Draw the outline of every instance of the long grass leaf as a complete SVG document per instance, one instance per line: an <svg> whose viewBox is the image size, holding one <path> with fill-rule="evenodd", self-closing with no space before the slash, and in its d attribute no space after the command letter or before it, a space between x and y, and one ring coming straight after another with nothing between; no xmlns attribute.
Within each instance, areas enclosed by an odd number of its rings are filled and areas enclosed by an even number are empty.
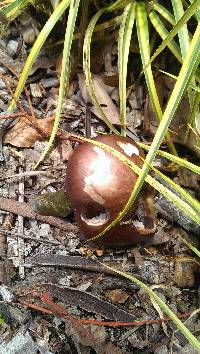
<svg viewBox="0 0 200 354"><path fill-rule="evenodd" d="M182 17L169 33L165 40L164 40L154 53L149 62L147 65L148 66L162 51L168 44L170 40L174 38L174 37L178 32L181 27L182 29L183 24L187 22L194 14L200 7L200 0L195 0L188 8L184 13L184 14ZM200 83L200 73L198 72L197 71L196 76L197 79Z"/></svg>
<svg viewBox="0 0 200 354"><path fill-rule="evenodd" d="M166 182L178 193L181 195L181 198L184 198L191 207L199 213L200 211L200 203L187 192L186 191L186 190L176 183L171 179L165 175L157 169L151 165L149 163L149 167ZM186 214L188 209L186 209L185 212ZM200 217L200 214L199 215Z"/></svg>
<svg viewBox="0 0 200 354"><path fill-rule="evenodd" d="M178 34L181 52L182 58L183 60L185 57L190 44L189 36L187 27L187 23L184 23L180 29L179 28ZM173 8L175 19L177 23L181 19L184 14L184 10L183 8L182 1L180 0L171 0Z"/></svg>
<svg viewBox="0 0 200 354"><path fill-rule="evenodd" d="M116 1L112 4L108 6L108 11L111 12L119 10L122 8L123 8L131 1L129 0L118 0Z"/></svg>
<svg viewBox="0 0 200 354"><path fill-rule="evenodd" d="M199 113L200 96L200 92L196 92L194 96L193 105L192 104L190 115L188 121L188 126L187 126L185 135L184 139L184 143L188 142L187 141L188 136L190 129L190 127L195 121L198 126L198 122L200 118L199 116L200 112Z"/></svg>
<svg viewBox="0 0 200 354"><path fill-rule="evenodd" d="M2 12L6 17L8 19L13 20L17 15L18 17L19 13L31 0L15 0L10 3L6 5L1 9L0 13Z"/></svg>
<svg viewBox="0 0 200 354"><path fill-rule="evenodd" d="M27 59L23 69L14 95L16 100L18 99L22 91L33 64L35 61L46 39L58 20L59 20L69 5L70 4L70 0L63 0L54 11L44 26L36 40ZM14 109L15 105L16 104L14 99L13 99L10 104L8 108L8 112L12 111Z"/></svg>
<svg viewBox="0 0 200 354"><path fill-rule="evenodd" d="M185 23L180 29L178 33L179 42L180 46L182 59L186 58L185 57L190 44L189 34L188 31L187 27L187 23ZM181 0L172 0L172 4L176 22L177 22L180 20L184 13L183 5ZM188 95L190 106L190 108L192 108L193 100L193 94L191 89L189 85L188 90ZM190 83L195 84L195 80L193 78Z"/></svg>
<svg viewBox="0 0 200 354"><path fill-rule="evenodd" d="M58 99L55 119L51 135L47 145L36 165L35 168L41 163L49 151L52 145L56 135L59 124L62 108L65 93L66 87L67 83L68 84L70 72L70 56L71 48L75 26L80 0L74 0L72 1L71 1L66 30L65 37L63 52L62 64L60 80L59 95Z"/></svg>
<svg viewBox="0 0 200 354"><path fill-rule="evenodd" d="M154 80L151 68L151 65L146 66L150 59L149 33L147 16L145 2L141 2L137 4L136 11L136 23L140 52L141 57L145 76L147 86L154 112L158 122L162 119L162 112L158 97ZM173 154L177 155L174 145L171 141L169 133L165 135L170 142L169 147Z"/></svg>
<svg viewBox="0 0 200 354"><path fill-rule="evenodd" d="M172 320L177 327L185 337L197 351L199 354L200 352L200 343L197 339L187 328L171 309L168 306L151 288L141 281L130 274L123 272L120 271L112 267L106 266L108 265L103 264L103 267L104 266L118 274L128 279L136 284L144 290L163 310Z"/></svg>
<svg viewBox="0 0 200 354"><path fill-rule="evenodd" d="M104 13L117 10L129 3L129 0L117 0L115 3L109 6L106 6L98 11L93 17L90 22L86 31L83 48L83 66L85 74L86 80L86 84L89 94L94 105L95 105L104 121L111 130L113 132L116 134L119 134L116 128L110 123L109 119L104 112L101 106L95 93L95 90L93 84L92 75L90 69L90 54L91 40L96 24L99 19Z"/></svg>
<svg viewBox="0 0 200 354"><path fill-rule="evenodd" d="M177 80L177 76L165 71L161 70L159 70L159 71L168 76L176 80ZM200 89L199 87L195 85L190 82L188 86L189 87L193 89L195 91L200 93Z"/></svg>
<svg viewBox="0 0 200 354"><path fill-rule="evenodd" d="M195 13L197 20L198 21L200 21L200 8L198 8ZM191 4L195 2L197 0L189 0Z"/></svg>
<svg viewBox="0 0 200 354"><path fill-rule="evenodd" d="M175 27L176 23L175 19L172 13L165 8L165 7L158 3L154 3L153 5L153 9L160 15L165 19L173 26ZM188 32L189 34L189 38L192 38L192 35Z"/></svg>
<svg viewBox="0 0 200 354"><path fill-rule="evenodd" d="M86 31L83 48L83 64L86 80L86 85L90 96L93 103L97 108L102 118L109 128L116 134L118 134L118 132L115 127L111 124L108 118L104 112L101 106L95 93L95 90L93 84L92 75L90 69L90 52L91 40L95 25L103 13L107 11L108 7L105 7L97 12L93 17L90 22Z"/></svg>
<svg viewBox="0 0 200 354"><path fill-rule="evenodd" d="M200 167L186 160L179 157L163 151L162 150L158 150L157 153L158 155L162 156L167 159L180 165L181 166L186 168L190 170L195 173L200 174ZM150 146L147 145L142 143L138 143L139 146L148 151L149 149L150 151Z"/></svg>
<svg viewBox="0 0 200 354"><path fill-rule="evenodd" d="M120 121L122 126L121 131L121 135L126 136L126 89L127 69L129 50L132 30L135 18L135 9L136 3L129 3L125 8L123 13L122 20L119 33L118 50L118 64L119 82L119 86L120 108Z"/></svg>
<svg viewBox="0 0 200 354"><path fill-rule="evenodd" d="M173 26L176 24L175 19L172 13L168 10L162 5L158 3L154 3L153 5L153 9L155 10Z"/></svg>
<svg viewBox="0 0 200 354"><path fill-rule="evenodd" d="M180 238L186 246L190 249L199 257L200 257L200 251L194 246L184 238L182 237L180 237Z"/></svg>
<svg viewBox="0 0 200 354"><path fill-rule="evenodd" d="M155 11L151 11L149 14L149 18L153 26L164 42L169 36L169 32L168 31L161 20L160 19L160 18L156 13ZM168 47L180 63L182 63L182 59L180 50L177 44L174 39L170 39L167 43L167 45Z"/></svg>
<svg viewBox="0 0 200 354"><path fill-rule="evenodd" d="M165 134L176 110L183 94L188 84L194 69L199 63L198 59L200 50L200 23L199 23L196 30L194 35L189 49L186 56L178 77L175 85L169 100L162 119L156 133L147 156L146 158L146 162L143 166L142 171L136 183L133 193L133 201L139 192L148 173L149 168L148 164L151 164L155 156Z"/></svg>

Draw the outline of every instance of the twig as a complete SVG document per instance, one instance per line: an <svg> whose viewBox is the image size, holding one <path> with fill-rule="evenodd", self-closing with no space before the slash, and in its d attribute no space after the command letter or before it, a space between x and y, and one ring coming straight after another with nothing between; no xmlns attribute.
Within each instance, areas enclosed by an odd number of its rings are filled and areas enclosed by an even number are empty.
<svg viewBox="0 0 200 354"><path fill-rule="evenodd" d="M13 119L24 116L26 114L19 112L18 113L14 113L8 114L0 115L0 119L11 119L9 118Z"/></svg>
<svg viewBox="0 0 200 354"><path fill-rule="evenodd" d="M10 231L6 231L8 230L1 229L1 231L0 238L4 236L4 235L8 235L10 239L11 238L17 238L15 237L21 238L25 240L28 240L33 241L39 243L43 243L55 245L61 245L61 243L57 241L50 240L43 238L45 239L35 237L33 236L28 236L24 234L17 233L13 233ZM0 242L1 244L1 240Z"/></svg>
<svg viewBox="0 0 200 354"><path fill-rule="evenodd" d="M39 133L41 135L45 138L47 138L49 134L42 128L40 126L37 121L34 114L31 116L27 113L19 101L17 101L11 88L5 79L1 74L0 76L1 78L4 82L8 91L12 97L15 101L16 105L21 113L27 120L33 124L35 128ZM30 104L30 100L26 89L25 88L25 92L29 101L29 106ZM31 107L33 106L30 106L31 112L33 111Z"/></svg>
<svg viewBox="0 0 200 354"><path fill-rule="evenodd" d="M170 317L165 317L163 318L150 320L136 321L129 322L107 321L100 321L89 319L81 318L83 319L75 320L81 324L88 324L101 326L118 327L135 326L139 326L149 324L159 324L163 322L173 321ZM58 316L61 317L69 319L69 315L64 308L59 305L56 306L57 313L56 313L50 309L44 308L36 304L31 303L20 299L20 303L24 306L47 314L53 314ZM190 316L191 312L187 312L189 313L180 314L176 314L178 318L186 318ZM41 294L41 298L45 303L46 297L46 296L42 297L42 295ZM60 311L59 312L57 306L59 306ZM46 302L49 304L49 301ZM53 307L52 305L51 308Z"/></svg>
<svg viewBox="0 0 200 354"><path fill-rule="evenodd" d="M19 275L21 279L24 279L25 275L25 267L23 266L24 260L24 239L19 237L18 236L17 242L18 240L18 250L19 268ZM19 197L18 199L20 203L24 202L24 179L22 176L19 181ZM24 219L22 215L18 215L18 232L23 234L24 230ZM19 172L23 172L23 168L21 166Z"/></svg>
<svg viewBox="0 0 200 354"><path fill-rule="evenodd" d="M0 198L0 209L2 209L13 213L18 215L22 215L24 217L31 219L35 219L51 225L56 227L65 231L71 231L77 233L78 231L78 227L70 223L66 222L62 219L57 217L40 215L33 211L29 203L21 203L12 199L1 197Z"/></svg>
<svg viewBox="0 0 200 354"><path fill-rule="evenodd" d="M7 257L8 242L7 235L10 231L8 231L12 228L13 220L13 214L10 213L5 216L4 219L2 226L0 230L0 276L0 283L3 284L7 285L10 283L9 270L9 260ZM4 229L7 232L3 232L3 227Z"/></svg>
<svg viewBox="0 0 200 354"><path fill-rule="evenodd" d="M24 172L17 174L15 174L7 176L0 177L0 181L2 178L3 180L16 178L17 179L24 177L29 177L41 175L47 175L51 173L49 170L45 171L41 171L42 170L38 171L30 171Z"/></svg>
<svg viewBox="0 0 200 354"><path fill-rule="evenodd" d="M0 63L4 66L18 79L19 79L19 76L14 69L12 65L9 65L5 63L6 62L0 59Z"/></svg>

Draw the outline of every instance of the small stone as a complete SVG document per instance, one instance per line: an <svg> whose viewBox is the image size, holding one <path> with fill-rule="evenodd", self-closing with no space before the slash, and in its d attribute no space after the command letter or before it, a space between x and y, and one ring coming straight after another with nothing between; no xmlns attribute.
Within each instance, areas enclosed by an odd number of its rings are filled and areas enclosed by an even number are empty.
<svg viewBox="0 0 200 354"><path fill-rule="evenodd" d="M35 42L36 38L36 34L35 29L31 27L32 28L26 28L28 29L23 30L22 34L24 42L27 44L33 44Z"/></svg>
<svg viewBox="0 0 200 354"><path fill-rule="evenodd" d="M184 261L177 261L175 264L175 271L174 280L178 287L183 288L187 287L185 288L192 287L194 284L194 273L193 275L194 269L194 264L193 266L192 262Z"/></svg>
<svg viewBox="0 0 200 354"><path fill-rule="evenodd" d="M10 40L8 43L7 48L7 50L12 57L16 54L18 47L19 43L18 42L14 40Z"/></svg>

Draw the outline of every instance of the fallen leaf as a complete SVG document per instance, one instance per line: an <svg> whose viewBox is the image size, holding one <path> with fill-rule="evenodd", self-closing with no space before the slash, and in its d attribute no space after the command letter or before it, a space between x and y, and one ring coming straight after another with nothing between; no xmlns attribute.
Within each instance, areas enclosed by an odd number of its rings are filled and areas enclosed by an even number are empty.
<svg viewBox="0 0 200 354"><path fill-rule="evenodd" d="M95 93L100 104L103 110L109 121L113 124L120 124L119 117L119 112L117 107L112 100L110 96L111 92L114 89L104 84L103 80L104 79L97 75L93 75L93 84ZM82 73L78 75L79 82L79 86L81 93L82 96L86 104L88 103L92 103L92 102L85 84L85 77ZM102 116L100 114L98 110L95 106L92 106L91 109L92 113L96 115L98 118L102 120Z"/></svg>
<svg viewBox="0 0 200 354"><path fill-rule="evenodd" d="M74 288L65 287L63 288L54 284L43 284L41 287L50 293L52 297L55 297L65 302L69 305L73 306L77 306L84 310L98 314L108 319L116 321L122 321L126 322L134 320L134 316L126 311L121 309L114 305L95 296L88 292L78 290Z"/></svg>
<svg viewBox="0 0 200 354"><path fill-rule="evenodd" d="M73 335L76 339L77 342L82 344L84 347L88 347L90 346L94 347L99 346L102 348L103 345L103 348L107 339L108 341L108 335L104 327L97 326L93 325L90 325L90 336L88 336L83 332L85 331L81 330L80 326L73 326L73 328L71 330Z"/></svg>
<svg viewBox="0 0 200 354"><path fill-rule="evenodd" d="M27 147L25 148L33 147L34 143L38 140L42 140L43 138L37 131L31 123L24 117L22 117L7 133L4 141L6 144L10 144L17 147ZM48 132L50 132L52 128L54 120L53 116L46 118L37 120L38 125L43 129Z"/></svg>

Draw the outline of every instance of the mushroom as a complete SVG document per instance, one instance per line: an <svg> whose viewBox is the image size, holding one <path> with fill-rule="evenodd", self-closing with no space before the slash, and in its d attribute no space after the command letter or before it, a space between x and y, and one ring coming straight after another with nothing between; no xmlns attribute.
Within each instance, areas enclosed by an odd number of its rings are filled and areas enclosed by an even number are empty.
<svg viewBox="0 0 200 354"><path fill-rule="evenodd" d="M88 239L97 235L105 229L118 215L124 208L136 183L137 175L131 169L115 156L106 150L88 142L85 142L77 147L68 162L66 180L66 189L73 206L77 223L84 237ZM96 240L99 244L119 246L136 244L139 241L145 240L155 232L155 225L153 216L149 210L149 192L144 198L144 215L145 213L145 204L147 207L143 222L136 220L135 214L138 206L138 197L120 223L111 228L106 234ZM145 157L143 150L136 145L130 138L113 135L103 135L93 139L110 146L117 150L141 168L143 163L140 157Z"/></svg>

